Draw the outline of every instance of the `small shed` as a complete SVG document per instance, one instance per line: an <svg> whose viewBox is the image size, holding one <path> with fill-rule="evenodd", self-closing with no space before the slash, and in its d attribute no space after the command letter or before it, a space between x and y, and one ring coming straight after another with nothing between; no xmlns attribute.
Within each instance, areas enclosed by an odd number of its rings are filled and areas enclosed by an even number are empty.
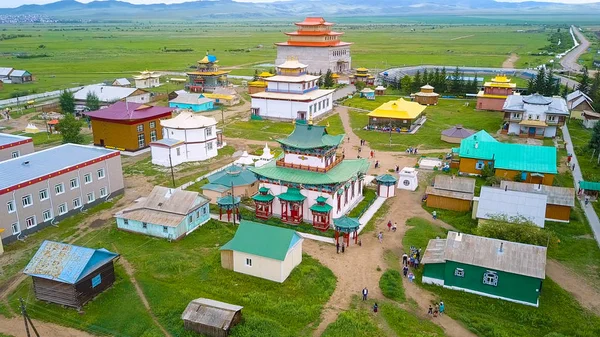
<svg viewBox="0 0 600 337"><path fill-rule="evenodd" d="M32 276L34 291L37 299L71 307L80 308L90 300L111 286L115 280L114 266L113 262L119 255L104 249L94 249L45 240L23 271L27 275Z"/></svg>
<svg viewBox="0 0 600 337"><path fill-rule="evenodd" d="M363 97L368 99L369 100L374 100L375 98L375 92L373 89L369 88L365 88L360 91L360 97Z"/></svg>
<svg viewBox="0 0 600 337"><path fill-rule="evenodd" d="M112 84L112 86L123 87L131 87L131 82L126 78L117 78L119 79L115 79L115 80Z"/></svg>
<svg viewBox="0 0 600 337"><path fill-rule="evenodd" d="M434 87L428 84L427 84L419 88L422 90L419 92L414 94L414 98L417 103L424 105L437 105L439 97L439 94L434 92Z"/></svg>
<svg viewBox="0 0 600 337"><path fill-rule="evenodd" d="M529 220L537 226L543 228L545 219L547 201L548 197L544 194L530 193L483 186L478 199L476 198L473 206L476 218L481 219L491 219L496 216L505 216L509 220L512 218L523 218Z"/></svg>
<svg viewBox="0 0 600 337"><path fill-rule="evenodd" d="M584 110L582 113L583 119L583 123L584 127L590 129L594 127L596 123L600 120L600 113L595 112L590 110Z"/></svg>
<svg viewBox="0 0 600 337"><path fill-rule="evenodd" d="M443 175L436 175L433 186L428 186L426 190L427 198L427 206L437 208L458 211L469 211L471 208L474 195L475 183L475 179Z"/></svg>
<svg viewBox="0 0 600 337"><path fill-rule="evenodd" d="M405 167L399 172L399 177L398 188L407 190L414 191L418 188L418 171L414 168L409 167Z"/></svg>
<svg viewBox="0 0 600 337"><path fill-rule="evenodd" d="M389 174L385 174L374 178L377 183L377 195L384 198L393 197L395 194L395 186L398 180L397 178Z"/></svg>
<svg viewBox="0 0 600 337"><path fill-rule="evenodd" d="M474 130L466 129L461 125L457 125L453 127L442 131L441 136L441 140L449 143L453 143L460 144L462 140L476 133Z"/></svg>
<svg viewBox="0 0 600 337"><path fill-rule="evenodd" d="M375 88L375 94L376 96L380 96L385 95L386 88L380 85Z"/></svg>
<svg viewBox="0 0 600 337"><path fill-rule="evenodd" d="M242 319L242 311L243 307L209 299L203 298L199 298L190 302L181 317L184 322L185 329L207 336L214 337L224 337L229 335L231 328L240 323Z"/></svg>
<svg viewBox="0 0 600 337"><path fill-rule="evenodd" d="M545 216L546 220L564 222L569 222L570 218L571 208L575 206L575 190L572 188L560 187L537 184L509 181L503 180L500 185L501 189L505 189L515 191L519 191L531 193L543 194L547 196L546 212Z"/></svg>
<svg viewBox="0 0 600 337"><path fill-rule="evenodd" d="M579 181L579 190L577 194L582 193L592 198L593 199L597 199L600 189L600 182Z"/></svg>

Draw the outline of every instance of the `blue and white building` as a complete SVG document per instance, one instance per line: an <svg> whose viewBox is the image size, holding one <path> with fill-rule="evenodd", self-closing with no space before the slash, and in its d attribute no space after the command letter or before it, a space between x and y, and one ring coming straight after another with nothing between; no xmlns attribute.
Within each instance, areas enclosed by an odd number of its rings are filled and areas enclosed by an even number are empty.
<svg viewBox="0 0 600 337"><path fill-rule="evenodd" d="M204 95L196 93L188 93L184 91L177 91L177 97L169 101L169 107L178 109L183 110L190 110L194 112L201 112L206 111L213 110L215 101L209 98L206 98Z"/></svg>

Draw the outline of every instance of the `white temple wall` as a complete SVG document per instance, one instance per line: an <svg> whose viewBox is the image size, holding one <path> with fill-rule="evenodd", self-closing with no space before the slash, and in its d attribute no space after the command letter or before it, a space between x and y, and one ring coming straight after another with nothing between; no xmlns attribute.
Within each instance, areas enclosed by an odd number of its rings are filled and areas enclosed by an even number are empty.
<svg viewBox="0 0 600 337"><path fill-rule="evenodd" d="M277 46L277 52L276 65L280 65L286 61L288 57L297 57L299 62L308 65L308 72L313 73L320 73L325 74L329 68L334 72L349 72L351 68L351 62L350 45L334 47L309 47L287 46ZM343 69L338 68L338 61L342 61L347 63L342 63L344 67Z"/></svg>

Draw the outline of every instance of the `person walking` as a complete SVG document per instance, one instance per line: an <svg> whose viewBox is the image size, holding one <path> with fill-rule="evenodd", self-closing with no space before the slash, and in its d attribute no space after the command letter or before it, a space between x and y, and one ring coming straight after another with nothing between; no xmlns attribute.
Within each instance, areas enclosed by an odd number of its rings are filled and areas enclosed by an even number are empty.
<svg viewBox="0 0 600 337"><path fill-rule="evenodd" d="M407 277L408 271L408 266L404 265L403 268L403 276L406 277Z"/></svg>
<svg viewBox="0 0 600 337"><path fill-rule="evenodd" d="M445 310L445 306L443 302L444 301L440 301L439 306L439 315L441 316L443 315Z"/></svg>
<svg viewBox="0 0 600 337"><path fill-rule="evenodd" d="M378 312L378 305L376 302L373 307L373 312L376 313Z"/></svg>
<svg viewBox="0 0 600 337"><path fill-rule="evenodd" d="M439 309L439 305L436 303L433 314L433 317L438 317Z"/></svg>
<svg viewBox="0 0 600 337"><path fill-rule="evenodd" d="M379 232L378 237L379 242L382 243L383 241L383 232Z"/></svg>
<svg viewBox="0 0 600 337"><path fill-rule="evenodd" d="M408 256L405 252L402 256L402 261L404 266L407 266L408 264Z"/></svg>
<svg viewBox="0 0 600 337"><path fill-rule="evenodd" d="M587 206L589 204L590 198L590 197L586 195L584 199L585 206Z"/></svg>
<svg viewBox="0 0 600 337"><path fill-rule="evenodd" d="M370 152L370 157L373 158L374 156L374 152L372 149Z"/></svg>
<svg viewBox="0 0 600 337"><path fill-rule="evenodd" d="M391 231L392 224L391 220L390 221L389 220L387 224L388 230L389 231Z"/></svg>
<svg viewBox="0 0 600 337"><path fill-rule="evenodd" d="M432 305L429 305L429 306L427 314L429 315L433 315L433 309Z"/></svg>
<svg viewBox="0 0 600 337"><path fill-rule="evenodd" d="M434 210L432 213L433 220L436 220L437 218L437 212Z"/></svg>
<svg viewBox="0 0 600 337"><path fill-rule="evenodd" d="M363 301L366 301L368 297L368 289L365 287L362 291L362 297Z"/></svg>

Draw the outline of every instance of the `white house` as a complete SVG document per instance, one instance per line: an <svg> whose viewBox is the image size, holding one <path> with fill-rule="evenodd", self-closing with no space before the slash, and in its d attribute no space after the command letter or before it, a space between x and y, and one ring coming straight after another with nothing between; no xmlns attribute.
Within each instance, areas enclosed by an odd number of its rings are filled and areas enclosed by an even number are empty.
<svg viewBox="0 0 600 337"><path fill-rule="evenodd" d="M125 87L129 87L131 86L131 82L126 78L117 78L119 79L115 79L115 80L112 84L112 86Z"/></svg>
<svg viewBox="0 0 600 337"><path fill-rule="evenodd" d="M140 73L140 75L134 76L133 77L133 78L135 82L135 87L140 89L156 87L160 85L160 75L155 73L147 70Z"/></svg>
<svg viewBox="0 0 600 337"><path fill-rule="evenodd" d="M175 166L185 162L196 161L203 161L213 157L217 156L217 149L223 146L219 139L221 138L220 130L215 129L217 123L214 118L202 116L188 112L183 112L171 119L161 120L160 123L163 128L163 139L150 143L153 164L167 167L171 166Z"/></svg>
<svg viewBox="0 0 600 337"><path fill-rule="evenodd" d="M297 61L298 60L290 57L287 61L277 67L277 75L263 79L267 82L267 87L265 91L251 94L251 111L253 115L268 119L287 120L308 120L310 116L317 117L331 111L333 107L333 94L334 90L322 90L316 85L320 76L310 75L306 72L308 66Z"/></svg>
<svg viewBox="0 0 600 337"><path fill-rule="evenodd" d="M534 138L555 137L557 132L557 128L564 125L566 118L570 116L566 101L561 97L545 97L537 93L528 96L514 95L509 95L506 100L503 106L503 110L505 113L505 124L503 129L509 134L519 135L522 137Z"/></svg>
<svg viewBox="0 0 600 337"><path fill-rule="evenodd" d="M242 220L232 240L223 245L220 249L221 253L221 263L223 268L249 275L281 283L285 281L295 267L302 262L302 248L303 238L295 231L289 229Z"/></svg>

